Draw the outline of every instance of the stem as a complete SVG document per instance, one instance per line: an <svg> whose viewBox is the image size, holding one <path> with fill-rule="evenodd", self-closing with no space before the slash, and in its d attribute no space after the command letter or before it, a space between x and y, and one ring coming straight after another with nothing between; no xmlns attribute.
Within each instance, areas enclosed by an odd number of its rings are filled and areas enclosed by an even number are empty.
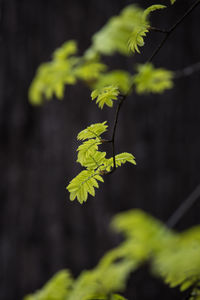
<svg viewBox="0 0 200 300"><path fill-rule="evenodd" d="M115 141L116 131L119 115L120 110L123 103L127 96L128 95L122 95L118 96L120 97L118 105L116 111L114 123L113 129L111 142L112 144L112 148L113 164L113 168L110 173L114 172L116 168L115 153Z"/></svg>
<svg viewBox="0 0 200 300"><path fill-rule="evenodd" d="M151 62L153 59L157 54L163 46L169 37L172 33L182 22L197 6L198 5L200 4L200 0L197 0L185 13L169 30L164 33L166 34L165 36L158 46L154 51L148 61Z"/></svg>
<svg viewBox="0 0 200 300"><path fill-rule="evenodd" d="M187 211L191 208L200 196L200 183L195 189L189 196L189 197L185 199L177 209L168 220L166 224L171 228L175 227L176 225Z"/></svg>
<svg viewBox="0 0 200 300"><path fill-rule="evenodd" d="M151 30L157 31L161 32L165 34L165 36L161 42L158 46L154 51L148 61L152 61L155 56L156 56L167 40L171 34L182 22L197 6L199 3L200 5L200 0L197 0L185 13L170 29L165 31L165 30L158 29L154 27L150 27ZM109 174L113 173L116 169L115 152L115 139L116 131L118 120L120 110L122 105L124 101L127 97L133 86L133 84L130 88L130 90L124 95L120 95L121 97L119 100L119 101L116 112L115 117L113 129L111 142L112 146L113 165L113 169L109 172Z"/></svg>
<svg viewBox="0 0 200 300"><path fill-rule="evenodd" d="M152 31L158 32L166 34L167 32L167 31L162 29L151 26L150 25L148 29Z"/></svg>
<svg viewBox="0 0 200 300"><path fill-rule="evenodd" d="M191 75L195 72L200 70L200 62L198 62L181 70L175 71L174 76L175 79L180 79L178 78L186 77Z"/></svg>

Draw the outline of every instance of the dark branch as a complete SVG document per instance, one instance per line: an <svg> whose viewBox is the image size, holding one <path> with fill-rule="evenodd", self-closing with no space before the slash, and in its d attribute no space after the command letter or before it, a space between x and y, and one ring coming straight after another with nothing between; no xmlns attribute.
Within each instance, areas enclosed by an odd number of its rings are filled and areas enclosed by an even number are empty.
<svg viewBox="0 0 200 300"><path fill-rule="evenodd" d="M163 46L169 37L172 33L183 21L200 3L200 0L197 0L185 13L170 29L165 32L166 35L165 36L158 46L154 51L148 61L151 62L155 56L156 56Z"/></svg>
<svg viewBox="0 0 200 300"><path fill-rule="evenodd" d="M189 76L198 71L200 71L200 62L198 62L181 70L178 70L174 72L174 78L177 79L184 77L185 77Z"/></svg>
<svg viewBox="0 0 200 300"><path fill-rule="evenodd" d="M159 32L165 34L168 32L168 31L158 28L150 26L149 27L148 29L151 31Z"/></svg>
<svg viewBox="0 0 200 300"><path fill-rule="evenodd" d="M165 34L165 36L157 48L156 48L148 61L152 61L154 57L155 57L171 34L178 26L178 25L182 23L182 22L195 8L199 3L200 5L200 0L197 0L186 12L170 29L166 31L164 30L158 29L154 27L150 27L151 30L157 31L161 32ZM115 139L116 131L118 120L120 110L123 103L129 94L133 86L131 86L129 91L125 95L121 95L119 96L119 100L115 116L113 128L112 137L110 143L111 141L112 147L113 167L113 168L109 174L113 173L116 169L115 152Z"/></svg>
<svg viewBox="0 0 200 300"><path fill-rule="evenodd" d="M116 131L119 115L120 110L123 103L127 96L128 95L119 95L119 100L116 111L114 122L112 136L111 140L112 146L112 150L113 164L113 168L109 174L113 173L116 169L115 152L115 141Z"/></svg>
<svg viewBox="0 0 200 300"><path fill-rule="evenodd" d="M173 214L168 220L166 224L171 228L175 227L176 225L187 211L193 206L195 202L199 199L200 195L200 184L199 184L186 200L181 203L181 204Z"/></svg>

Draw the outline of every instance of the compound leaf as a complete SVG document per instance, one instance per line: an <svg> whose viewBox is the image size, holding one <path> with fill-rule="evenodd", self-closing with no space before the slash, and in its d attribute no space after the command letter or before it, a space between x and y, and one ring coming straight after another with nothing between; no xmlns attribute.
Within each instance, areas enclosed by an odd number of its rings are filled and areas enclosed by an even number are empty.
<svg viewBox="0 0 200 300"><path fill-rule="evenodd" d="M88 82L94 80L98 79L102 72L106 71L107 67L106 65L100 62L96 61L88 61L83 64L77 67L75 71L75 74L77 77L78 78Z"/></svg>
<svg viewBox="0 0 200 300"><path fill-rule="evenodd" d="M97 81L92 85L93 89L97 89L98 90L110 85L117 86L119 90L122 94L124 94L128 93L131 87L132 79L132 78L131 74L125 71L121 70L115 70L108 72L100 76Z"/></svg>
<svg viewBox="0 0 200 300"><path fill-rule="evenodd" d="M127 162L131 163L135 165L136 165L135 157L131 154L126 152L122 152L124 153L121 153L115 156L115 161L116 167L118 167ZM104 164L105 168L107 172L111 171L111 169L112 169L114 165L113 159L112 157L108 159L107 159Z"/></svg>
<svg viewBox="0 0 200 300"><path fill-rule="evenodd" d="M144 38L149 31L149 28L150 24L148 18L149 14L154 11L156 10L165 8L167 6L161 5L153 5L144 10L136 26L134 26L134 27L131 34L130 34L128 42L128 49L134 53L136 52L140 53L140 51L138 47L140 47L144 46Z"/></svg>
<svg viewBox="0 0 200 300"><path fill-rule="evenodd" d="M99 168L103 164L105 160L106 152L95 151L92 153L86 158L85 159L82 165L88 169L90 170L94 170Z"/></svg>
<svg viewBox="0 0 200 300"><path fill-rule="evenodd" d="M157 4L156 5L152 5L146 9L145 9L143 13L143 17L144 21L147 21L147 19L150 13L156 10L163 9L167 7L165 5L161 5Z"/></svg>
<svg viewBox="0 0 200 300"><path fill-rule="evenodd" d="M112 17L102 29L94 35L92 40L93 42L92 47L93 51L106 55L110 55L117 52L121 54L127 56L131 54L127 46L127 43L133 29L141 23L142 13L143 15L143 10L136 5L130 5L121 11L120 15Z"/></svg>
<svg viewBox="0 0 200 300"><path fill-rule="evenodd" d="M92 100L96 99L96 102L101 109L102 109L104 105L111 107L113 106L113 100L117 100L119 93L118 87L116 86L111 85L111 86L104 87L101 89L97 89L92 92L91 95Z"/></svg>
<svg viewBox="0 0 200 300"><path fill-rule="evenodd" d="M85 141L79 146L77 150L78 152L77 162L79 162L83 167L85 160L89 157L87 156L91 156L94 152L98 150L98 145L102 144L101 143L99 138L95 138L97 139L90 139Z"/></svg>
<svg viewBox="0 0 200 300"><path fill-rule="evenodd" d="M96 123L89 126L85 129L80 132L77 137L78 140L83 140L96 138L100 138L100 135L106 131L108 126L106 125L107 121L102 122L104 123Z"/></svg>
<svg viewBox="0 0 200 300"><path fill-rule="evenodd" d="M45 284L43 288L37 291L33 294L28 295L23 299L26 300L65 300L70 293L73 284L73 280L71 274L68 270L62 270L57 273Z"/></svg>
<svg viewBox="0 0 200 300"><path fill-rule="evenodd" d="M148 32L147 26L141 26L141 27L134 29L129 38L128 45L129 48L134 54L136 50L139 54L140 52L140 51L138 47L139 45L140 47L144 46L144 37L145 37L147 32Z"/></svg>
<svg viewBox="0 0 200 300"><path fill-rule="evenodd" d="M58 60L62 60L62 61L66 59L68 57L77 53L77 45L76 41L72 40L68 40L70 41L65 42L62 46L54 51L53 55L53 59Z"/></svg>
<svg viewBox="0 0 200 300"><path fill-rule="evenodd" d="M67 187L67 188L70 193L70 200L72 201L76 198L81 204L87 200L88 194L88 193L92 195L93 197L95 194L95 189L94 191L95 186L97 189L99 186L97 180L103 182L104 182L103 178L96 172L92 170L83 170L73 179L72 179Z"/></svg>
<svg viewBox="0 0 200 300"><path fill-rule="evenodd" d="M172 82L173 77L173 73L170 71L160 68L154 68L154 67L151 63L147 63L143 65L139 65L137 69L138 73L137 74L133 76L133 82L135 85L136 91L138 94L147 93L161 93L165 91L167 89L171 89L173 86L173 80Z"/></svg>

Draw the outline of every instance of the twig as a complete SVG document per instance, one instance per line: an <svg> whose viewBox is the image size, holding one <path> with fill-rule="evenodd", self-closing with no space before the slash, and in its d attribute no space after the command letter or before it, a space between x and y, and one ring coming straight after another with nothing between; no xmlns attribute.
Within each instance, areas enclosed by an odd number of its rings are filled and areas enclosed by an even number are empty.
<svg viewBox="0 0 200 300"><path fill-rule="evenodd" d="M166 34L168 31L158 28L151 26L149 26L148 29L152 31L158 32Z"/></svg>
<svg viewBox="0 0 200 300"><path fill-rule="evenodd" d="M173 214L168 220L166 224L167 224L168 227L173 228L180 220L183 216L194 204L200 196L200 183L195 189L189 196L186 200L181 203L181 204Z"/></svg>
<svg viewBox="0 0 200 300"><path fill-rule="evenodd" d="M165 36L158 46L154 51L152 55L150 57L148 61L151 62L153 59L157 54L163 46L169 37L172 33L180 24L197 6L198 5L200 4L200 0L197 0L185 13L170 29L165 32L166 35Z"/></svg>
<svg viewBox="0 0 200 300"><path fill-rule="evenodd" d="M174 72L174 78L177 79L184 77L190 76L191 75L195 72L200 71L200 62L198 62L185 68L181 70L178 70Z"/></svg>
<svg viewBox="0 0 200 300"><path fill-rule="evenodd" d="M119 101L117 107L115 117L113 128L112 136L111 140L112 146L112 150L113 164L113 168L109 173L109 174L113 173L116 169L115 151L115 139L116 131L119 115L120 110L123 103L127 96L128 95L120 95L119 97Z"/></svg>
<svg viewBox="0 0 200 300"><path fill-rule="evenodd" d="M200 0L197 0L185 13L170 29L166 31L152 27L151 29L154 30L161 32L165 34L165 36L157 48L156 48L148 61L152 61L154 57L155 57L162 47L171 34L186 17L193 11L198 4L200 4ZM113 128L111 143L112 145L113 167L113 169L107 174L109 174L113 173L116 169L115 152L115 139L116 131L118 120L120 110L123 103L129 94L133 86L131 86L129 91L125 94L124 95L120 95L118 104L115 116Z"/></svg>

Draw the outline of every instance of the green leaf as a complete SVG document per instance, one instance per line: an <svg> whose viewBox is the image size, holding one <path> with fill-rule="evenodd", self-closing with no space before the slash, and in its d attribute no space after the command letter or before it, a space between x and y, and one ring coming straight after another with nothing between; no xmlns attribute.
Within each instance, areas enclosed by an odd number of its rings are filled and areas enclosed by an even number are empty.
<svg viewBox="0 0 200 300"><path fill-rule="evenodd" d="M57 273L45 284L43 288L35 292L34 294L28 295L23 299L25 300L65 300L70 293L73 284L73 280L71 276L71 273L67 270L62 270Z"/></svg>
<svg viewBox="0 0 200 300"><path fill-rule="evenodd" d="M170 0L171 4L173 5L176 1L177 0Z"/></svg>
<svg viewBox="0 0 200 300"><path fill-rule="evenodd" d="M104 162L105 160L106 152L95 151L89 155L88 156L84 161L82 165L88 169L90 170L94 170L99 168Z"/></svg>
<svg viewBox="0 0 200 300"><path fill-rule="evenodd" d="M111 300L126 300L128 299L118 294L114 294L111 296Z"/></svg>
<svg viewBox="0 0 200 300"><path fill-rule="evenodd" d="M116 167L118 167L127 162L131 163L135 165L136 165L135 159L133 155L129 153L125 152L123 153L121 153L115 156L115 159ZM112 157L108 159L107 159L104 164L105 169L109 172L113 167L114 166L113 162L113 158Z"/></svg>
<svg viewBox="0 0 200 300"><path fill-rule="evenodd" d="M98 145L102 144L101 143L99 138L95 138L97 139L91 139L87 140L80 145L77 150L78 151L78 155L77 162L78 162L83 166L86 159L90 156L96 151L98 150Z"/></svg>
<svg viewBox="0 0 200 300"><path fill-rule="evenodd" d="M68 40L70 41L65 42L62 46L54 51L53 55L53 59L57 60L61 60L62 61L69 57L69 56L73 55L77 53L77 45L76 41L72 40Z"/></svg>
<svg viewBox="0 0 200 300"><path fill-rule="evenodd" d="M96 99L96 102L101 109L102 109L104 105L111 107L113 106L113 100L117 100L118 99L119 91L117 86L115 86L111 85L98 90L97 89L92 92L91 95L92 100Z"/></svg>
<svg viewBox="0 0 200 300"><path fill-rule="evenodd" d="M135 53L136 50L139 54L140 52L138 46L140 47L144 46L144 37L145 37L147 32L149 32L148 27L143 26L136 28L131 34L129 38L128 43L129 50Z"/></svg>
<svg viewBox="0 0 200 300"><path fill-rule="evenodd" d="M149 14L154 11L156 10L165 8L167 6L161 5L152 5L143 11L142 15L136 26L133 28L132 32L129 37L128 42L128 49L134 53L136 52L140 53L140 51L138 47L140 47L144 46L144 37L146 37L146 33L148 33L150 24L148 20Z"/></svg>
<svg viewBox="0 0 200 300"><path fill-rule="evenodd" d="M94 188L96 187L97 189L99 186L97 180L103 182L104 182L103 178L99 175L99 173L92 170L84 170L78 174L74 179L72 179L67 187L67 188L70 193L70 200L72 201L76 198L81 204L87 200L88 194L88 193L92 195L93 196L95 196L95 192Z"/></svg>
<svg viewBox="0 0 200 300"><path fill-rule="evenodd" d="M113 70L113 71L105 73L106 74L101 75L98 79L92 86L93 89L95 89L99 90L107 86L114 85L112 86L117 86L119 90L122 94L124 94L128 93L131 87L132 82L132 78L131 74L125 71L121 70Z"/></svg>
<svg viewBox="0 0 200 300"><path fill-rule="evenodd" d="M82 64L76 68L75 73L77 77L78 78L85 81L90 81L98 79L98 78L101 74L101 73L106 71L107 67L105 64L95 61L88 61L83 64Z"/></svg>
<svg viewBox="0 0 200 300"><path fill-rule="evenodd" d="M84 142L77 148L78 155L77 162L87 169L84 170L75 177L69 184L67 188L70 193L70 200L74 201L75 197L81 203L85 202L88 198L88 194L95 195L95 189L93 188L98 187L97 179L98 180L103 182L101 175L105 175L111 171L113 167L113 158L106 159L106 152L98 151L98 147L103 141L100 137L107 129L106 122L93 124L89 126L78 134L77 139ZM120 166L126 162L129 162L136 165L133 155L129 153L122 153L115 156L116 162L116 167Z"/></svg>
<svg viewBox="0 0 200 300"><path fill-rule="evenodd" d="M160 68L154 68L154 67L151 63L147 63L143 65L139 65L137 69L138 73L137 74L133 76L133 82L135 85L136 91L138 94L149 93L161 93L165 91L167 89L171 89L173 86L173 80L172 82L173 77L173 73L170 71Z"/></svg>
<svg viewBox="0 0 200 300"><path fill-rule="evenodd" d="M177 235L175 239L169 243L167 247L162 249L154 259L153 264L155 272L164 278L165 282L170 285L170 287L180 286L180 290L183 291L194 285L200 281L200 261L199 257L200 249L200 225L193 228L178 235Z"/></svg>
<svg viewBox="0 0 200 300"><path fill-rule="evenodd" d="M166 7L165 5L161 5L157 4L159 5L151 5L151 6L144 10L143 17L144 21L147 21L147 17L148 18L150 13L154 11L166 8Z"/></svg>
<svg viewBox="0 0 200 300"><path fill-rule="evenodd" d="M89 126L85 129L80 132L77 137L78 140L83 140L96 138L100 138L100 135L106 131L108 126L106 125L107 121L102 122L104 123L96 123Z"/></svg>
<svg viewBox="0 0 200 300"><path fill-rule="evenodd" d="M107 55L111 55L117 52L121 54L127 56L131 54L127 46L127 43L130 36L135 27L138 27L141 23L143 12L143 10L136 5L129 5L121 11L120 15L112 17L102 29L94 35L92 39L93 43L91 48L95 53L95 51L102 54Z"/></svg>
<svg viewBox="0 0 200 300"><path fill-rule="evenodd" d="M34 105L41 105L45 99L50 100L48 99L52 98L54 94L58 99L62 99L64 95L64 88L66 84L73 85L76 83L76 79L74 71L74 67L79 61L79 59L75 57L68 57L76 52L76 41L68 41L55 51L53 55L53 60L49 62L41 64L37 70L36 75L31 84L29 90L29 98L30 102Z"/></svg>
<svg viewBox="0 0 200 300"><path fill-rule="evenodd" d="M189 300L200 300L200 280L199 282L193 289L190 296Z"/></svg>
<svg viewBox="0 0 200 300"><path fill-rule="evenodd" d="M82 272L75 282L74 287L70 295L66 300L83 300L108 299L108 297L111 293L120 291L124 290L127 278L132 270L133 266L132 262L129 260L125 260L117 263L110 264L109 266L103 267L98 265L95 269L87 271Z"/></svg>

